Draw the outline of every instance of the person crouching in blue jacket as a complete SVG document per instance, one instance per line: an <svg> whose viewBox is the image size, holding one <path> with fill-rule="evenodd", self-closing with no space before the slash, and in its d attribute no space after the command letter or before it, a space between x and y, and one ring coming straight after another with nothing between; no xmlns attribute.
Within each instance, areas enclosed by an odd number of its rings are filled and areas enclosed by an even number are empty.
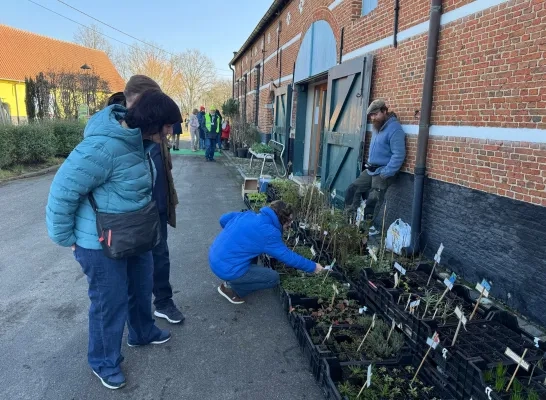
<svg viewBox="0 0 546 400"><path fill-rule="evenodd" d="M209 261L212 272L219 278L225 281L217 289L220 294L233 304L244 304L243 298L252 293L262 289L273 288L279 284L279 274L272 269L250 264L252 260L262 254L266 254L291 267L310 273L320 273L324 268L319 264L305 258L290 250L284 243L282 239L282 231L291 225L293 212L292 207L281 201L274 201L267 207L262 208L258 214L251 212L234 212L223 215L220 219L220 224L223 229L211 246L209 252Z"/></svg>
<svg viewBox="0 0 546 400"><path fill-rule="evenodd" d="M155 325L151 308L153 265L152 251L121 259L110 259L103 253L97 232L96 216L87 196L92 192L100 212L120 214L136 211L152 202L152 172L146 156L140 129L129 129L124 121L128 110L120 104L114 104L93 115L85 127L83 140L71 153L57 172L52 182L46 208L46 222L49 237L58 245L72 248L74 256L81 266L89 284L88 294L90 299L88 360L93 372L108 389L118 389L126 385L126 380L120 366L123 359L121 348L124 329L126 322L128 327L128 346L166 343L171 337L170 331L160 329Z"/></svg>

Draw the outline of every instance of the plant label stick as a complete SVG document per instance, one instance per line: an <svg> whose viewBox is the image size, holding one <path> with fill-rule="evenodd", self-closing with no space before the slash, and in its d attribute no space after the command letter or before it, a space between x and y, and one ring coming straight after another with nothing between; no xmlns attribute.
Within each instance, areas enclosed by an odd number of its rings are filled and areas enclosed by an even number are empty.
<svg viewBox="0 0 546 400"><path fill-rule="evenodd" d="M395 329L396 323L394 319L393 318L390 331L387 337L387 344L391 336L394 329Z"/></svg>
<svg viewBox="0 0 546 400"><path fill-rule="evenodd" d="M530 383L534 374L535 369L537 365L536 363L534 366L533 364L533 368L531 372L529 380L528 385L530 385ZM541 340L537 337L535 337L534 340L535 346L536 348L540 348L539 341Z"/></svg>
<svg viewBox="0 0 546 400"><path fill-rule="evenodd" d="M404 269L397 261L394 265L394 268L398 270L402 276L406 275L406 269Z"/></svg>
<svg viewBox="0 0 546 400"><path fill-rule="evenodd" d="M331 334L333 328L333 324L330 325L332 326L330 326L326 336L325 337L322 343L323 345L327 339L328 340Z"/></svg>
<svg viewBox="0 0 546 400"><path fill-rule="evenodd" d="M411 386L417 377L419 372L423 365L430 352L432 349L436 349L439 343L439 333L435 332L432 338L427 338L426 342L429 347L418 368L411 382L410 381L410 386Z"/></svg>
<svg viewBox="0 0 546 400"><path fill-rule="evenodd" d="M292 250L294 250L298 244L299 242L299 236L297 236L295 240L295 243Z"/></svg>
<svg viewBox="0 0 546 400"><path fill-rule="evenodd" d="M332 299L330 307L333 307L335 299L335 296L340 293L339 292L336 285L334 284L332 284L332 286L334 293L332 297Z"/></svg>
<svg viewBox="0 0 546 400"><path fill-rule="evenodd" d="M372 370L372 366L371 363L368 367L367 375L367 379L357 396L357 400L360 397L363 392L365 388L369 388L371 386Z"/></svg>
<svg viewBox="0 0 546 400"><path fill-rule="evenodd" d="M480 291L480 296L478 298L475 306L472 313L469 318L471 321L476 312L483 297L488 297L491 287L488 281L484 279L483 278L482 282L477 284L476 287L476 291L477 289L479 293Z"/></svg>
<svg viewBox="0 0 546 400"><path fill-rule="evenodd" d="M408 299L408 301L404 310L405 311L407 310L411 301L411 294L410 292Z"/></svg>
<svg viewBox="0 0 546 400"><path fill-rule="evenodd" d="M361 351L360 350L365 340L369 334L372 329L373 329L375 325L375 321L376 315L375 312L372 318L372 322L362 341L359 346L357 350L357 351Z"/></svg>
<svg viewBox="0 0 546 400"><path fill-rule="evenodd" d="M436 254L435 253L434 260L435 262L432 269L426 286L428 286L429 285L434 272L437 265L440 264L441 260L441 255L443 251L444 248L443 243L441 243L439 248Z"/></svg>
<svg viewBox="0 0 546 400"><path fill-rule="evenodd" d="M310 250L313 257L313 259L316 255L316 252L314 248L314 246L312 246Z"/></svg>
<svg viewBox="0 0 546 400"><path fill-rule="evenodd" d="M450 290L452 289L457 276L455 273L452 273L450 277L445 279L444 278L444 283L446 286L446 288L439 300L436 306L436 311L441 302Z"/></svg>
<svg viewBox="0 0 546 400"><path fill-rule="evenodd" d="M518 358L518 364L513 374L506 390L506 392L508 392L515 377L520 367L524 367L528 372L529 367L528 363L524 361L524 358L528 350L527 348L526 348L521 358L520 358L516 355L517 360ZM508 348L505 352L506 355L508 351L509 351L513 353L514 355L513 351ZM523 365L525 363L527 367L526 369ZM514 358L510 356L513 360Z"/></svg>
<svg viewBox="0 0 546 400"><path fill-rule="evenodd" d="M454 336L451 345L454 346L460 330L462 324L463 325L464 325L466 331L466 326L467 320L462 310L457 306L455 309L455 313L459 319L459 322Z"/></svg>

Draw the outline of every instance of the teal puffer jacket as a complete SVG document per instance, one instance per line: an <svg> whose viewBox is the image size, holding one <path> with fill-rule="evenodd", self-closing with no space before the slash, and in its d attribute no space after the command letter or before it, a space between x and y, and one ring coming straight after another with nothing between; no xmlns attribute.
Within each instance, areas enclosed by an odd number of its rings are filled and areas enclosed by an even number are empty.
<svg viewBox="0 0 546 400"><path fill-rule="evenodd" d="M87 195L92 191L100 211L111 213L123 213L138 210L151 202L152 184L152 175L144 148L140 129L125 129L120 123L126 113L126 109L120 105L112 105L97 113L89 120L84 132L84 139L71 153L57 172L51 185L46 211L46 221L49 237L57 244L68 247L74 244L87 249L101 249L97 234L95 214L89 202Z"/></svg>

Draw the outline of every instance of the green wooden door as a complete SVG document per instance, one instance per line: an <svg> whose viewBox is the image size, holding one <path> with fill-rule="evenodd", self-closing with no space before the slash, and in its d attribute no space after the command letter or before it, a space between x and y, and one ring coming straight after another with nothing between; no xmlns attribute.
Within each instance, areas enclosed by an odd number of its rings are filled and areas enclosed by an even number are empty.
<svg viewBox="0 0 546 400"><path fill-rule="evenodd" d="M367 118L365 111L369 103L373 56L367 55L343 63L330 69L328 76L328 86L326 106L325 128L323 142L322 183L321 188L331 193L335 188L338 202L344 199L345 190L356 178L361 171Z"/></svg>

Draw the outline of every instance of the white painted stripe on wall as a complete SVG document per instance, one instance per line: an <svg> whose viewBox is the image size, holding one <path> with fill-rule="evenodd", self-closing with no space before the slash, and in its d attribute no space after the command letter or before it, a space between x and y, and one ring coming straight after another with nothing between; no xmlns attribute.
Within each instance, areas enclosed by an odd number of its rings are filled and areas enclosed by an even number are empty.
<svg viewBox="0 0 546 400"><path fill-rule="evenodd" d="M334 9L344 1L342 0L336 0L332 2L328 7L331 11Z"/></svg>
<svg viewBox="0 0 546 400"><path fill-rule="evenodd" d="M508 2L510 0L475 0L473 2L446 13L441 16L441 25L443 26L462 18L470 16L495 6ZM392 35L343 55L343 60L345 61L377 50L392 45L394 36ZM428 32L430 20L419 24L398 33L397 37L398 43L411 38Z"/></svg>
<svg viewBox="0 0 546 400"><path fill-rule="evenodd" d="M281 83L286 81L294 79L293 78L293 74L288 75L283 77L281 77ZM260 87L260 91L261 91L268 88L269 87L269 83ZM276 79L272 82L277 83L278 81L278 79Z"/></svg>
<svg viewBox="0 0 546 400"><path fill-rule="evenodd" d="M281 45L280 49L284 50L289 47L293 44L300 40L302 34L300 33L293 38L282 46ZM267 62L274 58L277 54L277 50L271 54L271 55L266 58L265 58L264 62Z"/></svg>
<svg viewBox="0 0 546 400"><path fill-rule="evenodd" d="M430 135L433 136L459 137L463 138L484 139L508 141L539 143L546 143L546 129L516 128L490 127L462 126L440 125L430 125ZM419 130L419 125L401 125L407 135L417 135ZM371 132L373 125L367 124L367 131Z"/></svg>

